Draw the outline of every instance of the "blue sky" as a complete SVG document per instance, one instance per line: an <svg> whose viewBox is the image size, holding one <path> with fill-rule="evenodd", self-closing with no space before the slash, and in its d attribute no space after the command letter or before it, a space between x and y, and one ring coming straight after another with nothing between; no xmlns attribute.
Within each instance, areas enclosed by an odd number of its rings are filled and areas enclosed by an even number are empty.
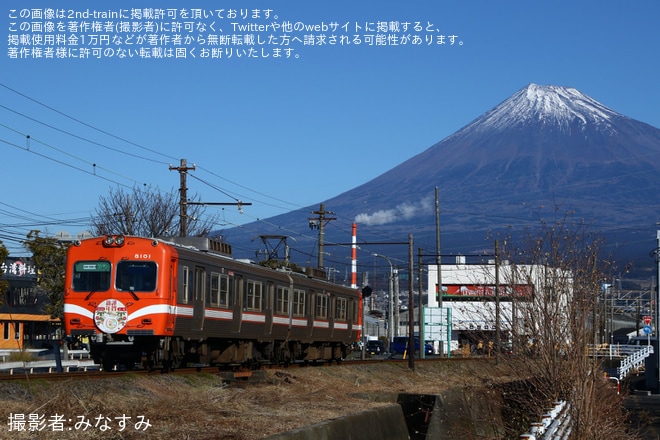
<svg viewBox="0 0 660 440"><path fill-rule="evenodd" d="M165 191L177 190L180 176L168 168L184 158L198 166L188 188L204 201L253 203L241 212L229 206L221 211L226 224L243 224L319 203L366 182L442 140L531 82L574 87L614 110L660 128L660 25L660 3L654 0L634 2L634 6L617 1L422 1L172 0L6 1L0 11L5 44L0 65L0 152L4 189L0 198L0 238L14 255L25 254L19 243L32 228L52 233L64 230L74 234L86 229L100 198L112 188L146 185ZM14 59L10 48L33 48L22 43L31 32L21 30L21 22L36 22L12 10L54 7L65 11L110 11L151 8L221 10L224 18L204 19L207 35L253 34L265 40L273 34L281 38L281 29L264 32L232 31L233 23L270 24L274 23L339 24L336 35L365 35L367 23L431 24L432 32L420 31L421 38L455 35L455 43L393 46L290 44L291 58L153 59ZM227 10L261 11L262 18L230 19ZM303 41L306 34L315 42L332 31L293 32ZM411 29L387 32L398 37L417 33ZM275 46L259 45L271 54ZM263 18L264 10L272 10L270 19ZM22 44L12 46L10 35Z"/></svg>

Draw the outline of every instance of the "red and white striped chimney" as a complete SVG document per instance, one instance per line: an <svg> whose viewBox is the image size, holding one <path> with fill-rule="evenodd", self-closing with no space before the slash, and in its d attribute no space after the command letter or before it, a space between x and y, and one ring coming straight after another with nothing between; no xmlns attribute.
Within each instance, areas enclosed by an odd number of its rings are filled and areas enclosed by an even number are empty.
<svg viewBox="0 0 660 440"><path fill-rule="evenodd" d="M356 242L356 234L357 224L353 222L352 227L352 248L351 253L352 263L352 267L351 288L357 288L357 255L356 251L357 247Z"/></svg>

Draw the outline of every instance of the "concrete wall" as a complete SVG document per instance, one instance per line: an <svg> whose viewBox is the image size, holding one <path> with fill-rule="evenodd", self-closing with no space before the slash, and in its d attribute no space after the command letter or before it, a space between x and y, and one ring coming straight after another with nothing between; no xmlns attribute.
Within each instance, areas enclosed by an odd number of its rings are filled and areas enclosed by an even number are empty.
<svg viewBox="0 0 660 440"><path fill-rule="evenodd" d="M504 426L501 415L501 397L498 391L483 389L451 389L435 395L400 394L396 397L397 403L292 431L271 436L267 440L444 440L483 438L502 438L504 434ZM392 395L386 395L387 400L391 400Z"/></svg>
<svg viewBox="0 0 660 440"><path fill-rule="evenodd" d="M316 425L268 437L267 440L409 440L408 431L401 406L397 404L390 405L349 416L324 422Z"/></svg>

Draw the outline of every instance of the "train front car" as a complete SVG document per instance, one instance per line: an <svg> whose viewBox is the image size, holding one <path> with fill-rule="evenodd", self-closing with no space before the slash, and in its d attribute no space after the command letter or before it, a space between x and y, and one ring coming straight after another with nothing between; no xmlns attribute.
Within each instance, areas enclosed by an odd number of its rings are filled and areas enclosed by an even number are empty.
<svg viewBox="0 0 660 440"><path fill-rule="evenodd" d="M175 251L169 246L157 240L118 235L87 239L75 243L68 249L64 297L64 319L66 334L75 337L89 337L91 355L96 363L101 364L106 371L118 365L130 370L137 364L152 368L163 339L173 334L175 322L170 305L175 289L172 267L176 261Z"/></svg>

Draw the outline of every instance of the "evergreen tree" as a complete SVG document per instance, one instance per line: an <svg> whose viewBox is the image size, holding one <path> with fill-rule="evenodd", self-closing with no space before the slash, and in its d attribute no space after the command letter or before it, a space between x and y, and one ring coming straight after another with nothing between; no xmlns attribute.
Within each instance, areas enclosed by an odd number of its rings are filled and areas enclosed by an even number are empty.
<svg viewBox="0 0 660 440"><path fill-rule="evenodd" d="M53 318L63 318L63 301L66 255L67 254L68 244L64 244L54 238L45 238L40 236L38 230L33 230L28 233L27 238L22 244L33 254L32 259L38 270L36 292L45 294L48 299L45 309Z"/></svg>

